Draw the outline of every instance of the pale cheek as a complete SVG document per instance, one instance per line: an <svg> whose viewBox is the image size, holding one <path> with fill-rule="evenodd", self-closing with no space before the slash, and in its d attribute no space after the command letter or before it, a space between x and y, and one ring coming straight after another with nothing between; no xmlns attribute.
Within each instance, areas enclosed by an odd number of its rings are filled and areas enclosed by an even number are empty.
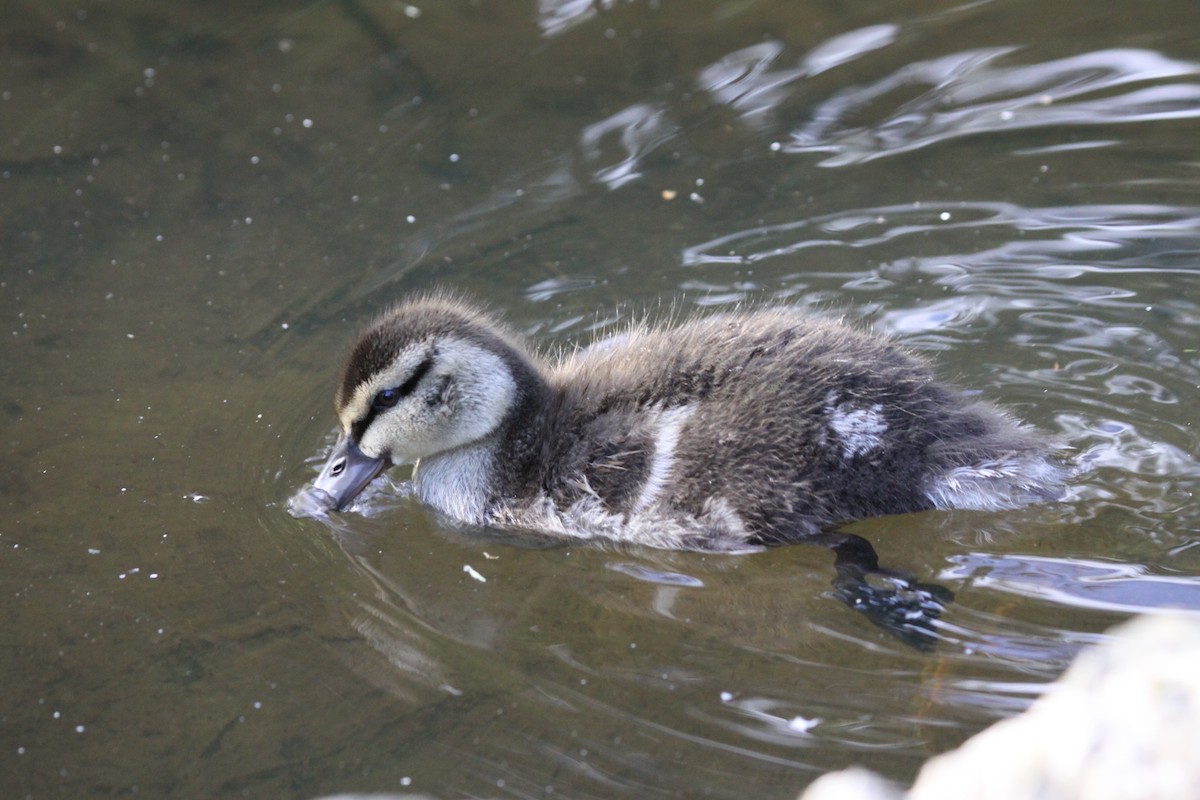
<svg viewBox="0 0 1200 800"><path fill-rule="evenodd" d="M431 408L423 402L395 411L386 418L381 418L366 433L360 446L364 453L372 457L389 456L394 464L405 464L414 462L457 442L451 441L454 435L452 411L444 406Z"/></svg>
<svg viewBox="0 0 1200 800"><path fill-rule="evenodd" d="M386 449L380 437L369 430L364 433L362 440L359 443L359 448L365 456L372 458L378 458L382 457Z"/></svg>
<svg viewBox="0 0 1200 800"><path fill-rule="evenodd" d="M395 462L406 448L407 440L412 439L410 434L414 427L411 413L405 413L405 409L397 408L377 418L364 433L359 445L364 454L373 458L388 456Z"/></svg>

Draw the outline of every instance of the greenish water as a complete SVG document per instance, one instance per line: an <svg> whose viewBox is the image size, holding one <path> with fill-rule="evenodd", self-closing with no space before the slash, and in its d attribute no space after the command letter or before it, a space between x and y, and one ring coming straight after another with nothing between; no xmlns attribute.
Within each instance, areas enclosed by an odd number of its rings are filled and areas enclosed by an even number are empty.
<svg viewBox="0 0 1200 800"><path fill-rule="evenodd" d="M441 3L350 0L301 4L7 2L0 39L0 465L0 586L6 596L0 644L0 795L31 796L311 797L346 791L420 793L435 797L792 797L822 771L860 763L907 781L925 759L1024 707L1083 645L1129 614L1171 606L1200 610L1197 395L1200 390L1200 7L1190 0L1145 4L1058 3L1048 25L1044 5L1012 0L978 3ZM1080 470L1064 503L998 514L932 513L855 523L888 563L954 590L934 652L915 652L831 597L832 554L802 545L744 557L535 546L453 530L406 496L403 475L335 529L286 515L283 501L313 473L333 426L330 401L340 360L360 323L406 293L436 284L458 287L485 299L547 351L589 339L642 311L788 300L868 324L933 357L944 374L1069 443Z"/></svg>

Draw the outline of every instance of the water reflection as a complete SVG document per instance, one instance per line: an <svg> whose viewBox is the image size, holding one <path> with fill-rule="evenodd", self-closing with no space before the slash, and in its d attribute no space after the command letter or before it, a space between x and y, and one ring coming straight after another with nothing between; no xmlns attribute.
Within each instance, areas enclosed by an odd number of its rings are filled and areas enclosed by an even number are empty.
<svg viewBox="0 0 1200 800"><path fill-rule="evenodd" d="M832 167L860 163L917 149L970 135L1067 125L1081 126L1200 118L1200 84L1183 80L1200 74L1200 64L1168 58L1153 51L1128 48L1102 50L1036 64L1005 65L1005 58L1017 52L1017 48L992 48L967 51L909 64L872 84L842 90L813 109L812 121L794 131L784 150L794 153L832 153L820 163ZM854 124L863 117L874 118L870 124Z"/></svg>
<svg viewBox="0 0 1200 800"><path fill-rule="evenodd" d="M747 265L827 246L862 248L904 244L904 240L937 236L938 242L953 243L969 232L970 240L978 243L981 234L1001 234L1006 241L995 248L974 249L899 263L895 268L915 268L944 274L943 262L956 265L963 278L985 268L1009 265L1050 268L1050 278L1069 279L1091 272L1127 272L1142 267L1157 272L1172 271L1172 265L1147 260L1148 253L1130 260L1127 250L1139 244L1153 245L1156 252L1173 239L1189 253L1200 239L1200 208L1144 205L1104 205L1033 208L999 202L961 201L861 208L733 231L683 249L682 262L686 267L713 264ZM1064 257L1091 251L1111 266L1063 263ZM1180 264L1178 270L1195 274L1197 268Z"/></svg>
<svg viewBox="0 0 1200 800"><path fill-rule="evenodd" d="M953 565L941 574L944 579L967 580L979 586L1092 610L1131 614L1168 610L1186 610L1200 613L1200 578L1189 576L1153 575L1142 565L1074 558L1068 559L1015 554L972 553L948 559Z"/></svg>
<svg viewBox="0 0 1200 800"><path fill-rule="evenodd" d="M609 569L631 576L640 580L672 588L680 587L701 588L705 585L702 580L682 573L659 571L640 564L629 562L618 562L607 565ZM655 604L656 609L664 606L669 607L676 593L672 591L668 595L672 600L666 602L656 599Z"/></svg>
<svg viewBox="0 0 1200 800"><path fill-rule="evenodd" d="M611 9L615 0L537 0L537 22L544 35L551 37L559 35L594 18L601 9Z"/></svg>
<svg viewBox="0 0 1200 800"><path fill-rule="evenodd" d="M1002 203L922 203L861 209L747 228L683 248L682 262L708 276L684 285L702 291L707 302L745 299L754 288L738 277L743 270L782 261L782 266L828 259L839 251L860 251L859 260L873 266L827 273L805 270L792 285L774 292L782 300L817 281L833 282L860 301L851 312L871 318L876 327L900 336L905 343L927 350L955 350L967 342L982 342L1000 328L1015 326L1014 343L1035 350L1050 363L1041 370L1029 364L994 368L994 379L1008 385L1040 383L1064 398L1095 393L1095 401L1111 407L1114 396L1145 395L1157 403L1172 403L1200 382L1200 362L1195 357L1194 340L1200 333L1200 315L1194 293L1200 290L1200 269L1162 254L1200 251L1200 208L1164 206L1086 206L1031 208ZM906 289L922 285L940 287L943 296L910 304L899 301ZM874 255L896 249L917 254L889 262ZM1154 289L1167 281L1178 290L1165 296ZM713 278L732 272L731 279L723 283ZM804 294L809 303L815 298L811 288Z"/></svg>
<svg viewBox="0 0 1200 800"><path fill-rule="evenodd" d="M770 70L783 51L783 44L773 41L768 41L732 53L700 72L697 80L699 88L710 93L715 100L736 110L746 122L752 125L763 122L762 116L775 110L791 89L790 84L806 75L807 71L802 68Z"/></svg>
<svg viewBox="0 0 1200 800"><path fill-rule="evenodd" d="M885 47L895 41L899 28L894 25L875 25L838 35L813 49L806 55L798 67L773 69L784 53L783 43L776 41L767 41L734 52L700 71L697 78L699 88L709 93L715 101L733 108L748 125L759 127L771 121L770 117L797 88L791 85L805 77L811 77L853 60L868 52Z"/></svg>
<svg viewBox="0 0 1200 800"><path fill-rule="evenodd" d="M676 128L668 119L663 109L644 103L639 103L622 110L607 118L586 127L581 133L581 149L585 160L589 162L603 161L605 157L604 143L615 136L620 154L615 156L615 162L594 172L593 178L613 191L641 176L641 163L651 153L674 136Z"/></svg>
<svg viewBox="0 0 1200 800"><path fill-rule="evenodd" d="M1200 441L1193 414L1200 378L1200 210L1196 207L1197 3L1188 0L1125 7L1072 0L1056 10L1067 25L1031 25L1038 3L1004 0L911 10L902 4L538 0L523 4L315 3L296 8L135 1L98 8L18 2L1 43L0 115L10 130L0 154L0 226L8 263L0 288L7 326L0 409L8 455L0 576L8 595L0 785L5 795L301 796L355 789L455 797L790 798L817 772L861 761L903 781L926 756L1027 705L1083 645L1127 613L1197 604ZM937 648L920 653L846 608L831 585L835 556L815 546L726 558L512 544L443 525L409 497L402 472L332 526L288 518L280 502L305 476L297 466L327 430L337 361L355 326L403 293L448 283L487 298L545 347L574 346L646 315L744 303L790 302L880 328L935 357L943 374L1069 441L1081 471L1065 503L1008 514L913 514L853 526L888 565L940 581L957 595L937 619Z"/></svg>

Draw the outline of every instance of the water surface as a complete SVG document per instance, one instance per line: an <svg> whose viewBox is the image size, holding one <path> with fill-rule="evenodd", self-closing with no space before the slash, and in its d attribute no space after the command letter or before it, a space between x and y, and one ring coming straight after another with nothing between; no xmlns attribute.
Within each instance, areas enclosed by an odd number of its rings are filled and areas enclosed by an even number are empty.
<svg viewBox="0 0 1200 800"><path fill-rule="evenodd" d="M907 781L925 758L1024 708L1083 646L1132 613L1200 606L1197 403L1200 329L1200 7L1187 0L1113 7L1067 1L1045 25L1044 5L1017 0L976 3L468 3L417 4L362 0L251 8L144 2L12 3L0 42L0 305L6 325L0 371L0 583L7 597L0 666L0 785L5 796L313 796L346 791L411 792L437 797L792 797L822 771L860 763ZM408 291L449 284L483 298L547 352L588 342L637 316L786 301L874 328L933 358L943 376L1004 406L1067 443L1079 470L1063 503L1002 513L928 513L854 523L887 564L953 590L934 651L916 651L833 598L831 553L802 545L744 557L549 546L452 528L409 498L402 473L334 527L288 517L282 505L328 447L338 363L359 324Z"/></svg>

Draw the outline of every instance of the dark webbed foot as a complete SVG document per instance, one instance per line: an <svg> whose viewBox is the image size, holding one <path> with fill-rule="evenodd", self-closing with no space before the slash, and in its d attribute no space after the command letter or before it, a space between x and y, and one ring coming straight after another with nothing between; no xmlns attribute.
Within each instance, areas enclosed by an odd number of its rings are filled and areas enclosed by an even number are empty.
<svg viewBox="0 0 1200 800"><path fill-rule="evenodd" d="M954 599L953 592L941 585L917 582L915 576L901 571L879 567L877 552L867 540L852 534L837 533L824 536L816 540L836 553L834 587L834 595L852 608L863 613L872 621L909 645L921 650L931 650L937 643L936 623L945 607Z"/></svg>

